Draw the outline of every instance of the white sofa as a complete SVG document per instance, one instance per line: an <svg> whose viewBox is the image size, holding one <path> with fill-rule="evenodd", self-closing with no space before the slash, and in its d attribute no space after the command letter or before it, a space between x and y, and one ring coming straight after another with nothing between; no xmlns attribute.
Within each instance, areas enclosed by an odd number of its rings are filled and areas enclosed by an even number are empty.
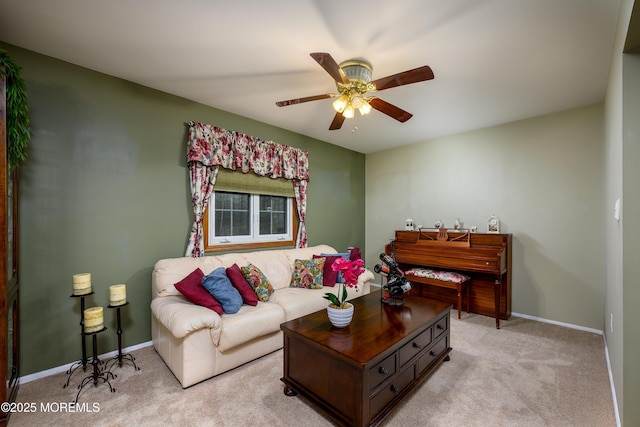
<svg viewBox="0 0 640 427"><path fill-rule="evenodd" d="M185 388L279 349L283 346L283 337L280 328L281 323L326 308L328 301L322 297L327 292L336 292L338 288L326 286L322 289L289 288L295 259L309 259L322 253L336 253L335 249L325 244L313 247L281 250L268 250L244 253L231 253L213 256L164 259L157 262L152 273L152 292L151 313L152 339L154 347L181 384ZM243 305L238 313L219 315L212 310L190 302L173 286L199 267L205 275L220 267L229 267L235 263L241 267L250 263L260 268L275 290L267 302L258 302L257 306ZM370 282L374 277L372 271L366 270L359 276L358 291L348 287L348 300L370 292Z"/></svg>

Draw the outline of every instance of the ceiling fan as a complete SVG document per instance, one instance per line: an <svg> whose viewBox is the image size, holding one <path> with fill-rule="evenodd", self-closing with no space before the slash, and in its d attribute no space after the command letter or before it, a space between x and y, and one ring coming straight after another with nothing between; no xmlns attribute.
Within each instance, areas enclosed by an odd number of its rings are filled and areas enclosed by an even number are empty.
<svg viewBox="0 0 640 427"><path fill-rule="evenodd" d="M399 86L430 80L434 78L433 72L429 66L424 66L378 79L372 81L372 65L363 59L353 59L338 64L329 53L317 52L309 54L336 82L338 94L324 94L276 102L276 105L280 107L329 98L338 98L332 103L336 113L328 130L335 130L340 129L345 119L354 117L356 108L363 115L368 114L373 108L401 122L407 122L413 115L373 95L368 95L369 92L375 92Z"/></svg>

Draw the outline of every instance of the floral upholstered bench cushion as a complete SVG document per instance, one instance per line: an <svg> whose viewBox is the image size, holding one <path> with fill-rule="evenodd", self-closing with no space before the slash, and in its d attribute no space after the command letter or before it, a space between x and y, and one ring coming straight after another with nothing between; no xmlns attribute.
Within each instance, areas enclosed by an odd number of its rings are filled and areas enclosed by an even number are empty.
<svg viewBox="0 0 640 427"><path fill-rule="evenodd" d="M410 275L438 280L443 281L457 283L462 283L470 279L470 277L460 274L461 273L421 268L413 268L404 274Z"/></svg>

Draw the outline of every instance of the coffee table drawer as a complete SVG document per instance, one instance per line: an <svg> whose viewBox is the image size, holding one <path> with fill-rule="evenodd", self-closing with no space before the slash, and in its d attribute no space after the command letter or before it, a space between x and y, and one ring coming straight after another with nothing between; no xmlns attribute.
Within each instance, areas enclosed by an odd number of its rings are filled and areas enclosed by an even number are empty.
<svg viewBox="0 0 640 427"><path fill-rule="evenodd" d="M405 366L404 365L421 351L425 349L431 342L432 340L431 336L432 332L432 328L428 328L423 332L421 333L408 343L401 347L399 351L399 367Z"/></svg>
<svg viewBox="0 0 640 427"><path fill-rule="evenodd" d="M418 362L418 377L444 352L449 348L449 337L450 336L446 335L439 341L435 343L433 347L429 350L422 356L420 358Z"/></svg>
<svg viewBox="0 0 640 427"><path fill-rule="evenodd" d="M433 327L433 337L434 341L436 339L441 335L448 330L448 324L449 316L445 316L436 323Z"/></svg>
<svg viewBox="0 0 640 427"><path fill-rule="evenodd" d="M380 383L389 378L396 373L396 353L393 353L382 361L370 369L369 373L370 379L370 391L375 389Z"/></svg>
<svg viewBox="0 0 640 427"><path fill-rule="evenodd" d="M373 418L391 402L395 397L399 395L411 384L414 379L414 364L398 375L390 384L386 386L375 396L371 399L370 408L370 417Z"/></svg>

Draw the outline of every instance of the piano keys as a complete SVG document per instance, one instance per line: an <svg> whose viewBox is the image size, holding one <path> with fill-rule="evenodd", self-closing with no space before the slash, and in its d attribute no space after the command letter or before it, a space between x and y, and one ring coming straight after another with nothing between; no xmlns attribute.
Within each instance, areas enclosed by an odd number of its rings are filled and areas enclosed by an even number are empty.
<svg viewBox="0 0 640 427"><path fill-rule="evenodd" d="M418 231L409 231L399 230L395 232L395 239L385 246L385 253L393 257L404 271L417 267L423 267L457 272L471 277L469 289L470 312L495 317L496 328L500 328L500 319L507 320L511 314L511 252L512 238L511 234L486 233L471 233L467 230L429 229L422 229ZM418 283L421 295L455 305L457 294L448 289Z"/></svg>

